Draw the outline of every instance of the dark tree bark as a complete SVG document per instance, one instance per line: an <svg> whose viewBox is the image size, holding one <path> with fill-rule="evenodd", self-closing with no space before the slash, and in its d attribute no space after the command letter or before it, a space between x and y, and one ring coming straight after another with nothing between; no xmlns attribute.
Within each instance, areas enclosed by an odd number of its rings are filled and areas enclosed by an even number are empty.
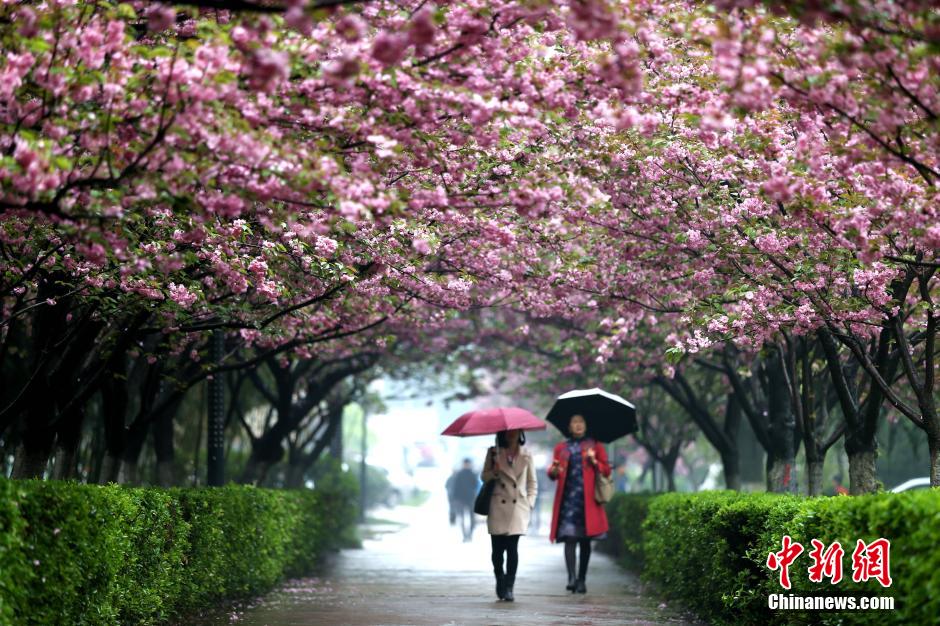
<svg viewBox="0 0 940 626"><path fill-rule="evenodd" d="M797 425L788 385L784 363L786 359L783 348L773 345L766 360L766 383L768 403L769 431L771 446L768 450L767 465L767 491L786 493L796 493L799 489L795 473L796 469L795 459L798 445L797 434Z"/></svg>
<svg viewBox="0 0 940 626"><path fill-rule="evenodd" d="M740 405L734 393L729 393L727 399L724 429L729 438L734 441L735 445L724 451L718 451L721 457L725 479L727 489L739 491L741 486L740 456L736 437L741 421L741 410Z"/></svg>
<svg viewBox="0 0 940 626"><path fill-rule="evenodd" d="M835 395L826 393L832 385L825 385L826 377L814 377L812 369L812 345L804 338L795 341L785 334L787 345L785 371L792 406L802 433L807 467L807 493L811 496L821 495L823 486L822 481L824 463L827 452L844 433L846 423L840 422L830 433L826 432L830 403L835 402Z"/></svg>
<svg viewBox="0 0 940 626"><path fill-rule="evenodd" d="M54 436L50 431L39 431L32 429L23 433L21 440L14 453L14 460L11 477L17 479L43 479L53 450Z"/></svg>
<svg viewBox="0 0 940 626"><path fill-rule="evenodd" d="M128 389L126 383L126 363L124 359L116 359L112 369L104 379L102 389L102 414L104 426L105 453L99 483L104 484L118 481L120 474L124 452L127 444L126 420L128 400Z"/></svg>
<svg viewBox="0 0 940 626"><path fill-rule="evenodd" d="M758 441L766 454L765 477L768 491L781 492L795 492L797 488L795 473L795 456L802 436L801 426L795 418L784 369L784 354L780 347L769 343L764 349L758 360L751 365L752 375L745 379L738 373L739 357L732 347L727 347L723 354L724 370L740 405Z"/></svg>
<svg viewBox="0 0 940 626"><path fill-rule="evenodd" d="M300 427L311 411L325 399L334 387L346 378L366 370L376 362L377 355L372 353L353 356L338 363L323 363L301 362L297 368L281 368L273 358L266 363L275 381L275 391L269 390L256 373L252 377L252 381L259 390L275 407L277 418L272 426L258 437L252 436L252 451L239 482L251 484L262 484L271 468L283 459L288 437ZM300 400L295 402L295 392L300 381L307 376L306 395Z"/></svg>
<svg viewBox="0 0 940 626"><path fill-rule="evenodd" d="M355 389L349 394L335 394L328 404L327 409L320 422L308 438L291 450L289 467L286 482L287 487L298 488L303 485L304 477L335 439L337 434L341 434L343 410L356 393Z"/></svg>
<svg viewBox="0 0 940 626"><path fill-rule="evenodd" d="M826 358L827 367L839 400L845 422L845 450L849 460L850 494L861 494L875 492L878 487L876 470L877 446L876 434L884 400L884 395L879 385L866 375L869 391L864 399L859 402L856 380L857 363L844 364L835 341L829 329L820 329L818 336ZM872 361L880 373L892 380L898 364L896 358L892 358L889 350L891 330L883 327L877 340Z"/></svg>
<svg viewBox="0 0 940 626"><path fill-rule="evenodd" d="M84 422L84 407L76 409L77 415L71 416L65 416L56 432L56 437L54 455L54 463L52 477L58 480L78 479L78 454Z"/></svg>
<svg viewBox="0 0 940 626"><path fill-rule="evenodd" d="M737 429L741 421L730 405L737 401L732 398L733 394L728 394L724 424L719 424L713 416L705 403L695 392L683 374L678 370L672 380L658 375L652 382L661 387L678 403L701 430L709 442L719 453L723 461L732 464L724 466L726 485L728 489L740 488L740 470L738 461L737 438Z"/></svg>
<svg viewBox="0 0 940 626"><path fill-rule="evenodd" d="M152 430L154 450L157 462L157 484L163 487L170 487L177 484L175 472L174 423L174 416L179 405L178 403L170 410L165 410L161 416L153 422Z"/></svg>
<svg viewBox="0 0 940 626"><path fill-rule="evenodd" d="M826 348L827 362L835 383L847 422L846 447L850 462L850 489L852 493L864 493L878 489L875 473L876 446L874 436L882 411L882 404L886 401L926 433L931 457L931 477L933 486L940 486L940 418L937 411L935 392L935 348L938 323L932 299L931 284L938 267L921 263L924 254L918 252L914 261L895 259L907 264L904 273L891 284L892 301L885 306L882 327L876 342L864 341L846 324L843 329L831 321L820 334ZM850 351L856 365L864 372L869 394L863 399L859 399L838 358L835 339ZM904 326L916 312L910 303L912 297L911 289L915 285L926 315L926 325L909 336ZM893 388L899 372L916 401L913 405ZM922 354L915 355L916 344L923 344Z"/></svg>

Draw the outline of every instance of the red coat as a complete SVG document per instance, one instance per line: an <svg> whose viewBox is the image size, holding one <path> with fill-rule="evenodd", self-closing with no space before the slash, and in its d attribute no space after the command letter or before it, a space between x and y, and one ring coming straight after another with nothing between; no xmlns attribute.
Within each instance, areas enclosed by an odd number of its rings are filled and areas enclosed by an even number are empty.
<svg viewBox="0 0 940 626"><path fill-rule="evenodd" d="M594 498L596 470L607 476L611 476L611 469L605 449L601 443L587 439L581 442L581 456L583 472L585 500L584 508L585 518L585 528L587 536L595 536L608 531L609 525L604 507L596 502ZM560 466L556 476L549 470L548 475L550 479L557 480L550 536L550 541L555 542L568 467L567 463L568 459L567 442L563 441L554 446L553 459L559 461ZM588 459L586 453L591 446L595 447L595 452L597 464L596 468Z"/></svg>

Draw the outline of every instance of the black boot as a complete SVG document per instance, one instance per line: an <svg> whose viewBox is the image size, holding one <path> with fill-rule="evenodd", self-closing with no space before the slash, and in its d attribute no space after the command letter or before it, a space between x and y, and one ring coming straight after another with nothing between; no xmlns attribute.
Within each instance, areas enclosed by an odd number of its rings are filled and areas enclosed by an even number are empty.
<svg viewBox="0 0 940 626"><path fill-rule="evenodd" d="M568 582L566 586L566 589L574 593L576 586L576 578L573 566L568 568Z"/></svg>
<svg viewBox="0 0 940 626"><path fill-rule="evenodd" d="M576 585L576 576L575 569L576 563L575 561L574 542L566 542L565 549L565 559L568 576L568 582L566 586L567 591L568 590L574 593Z"/></svg>
<svg viewBox="0 0 940 626"><path fill-rule="evenodd" d="M507 575L505 579L505 591L503 599L510 602L514 601L513 589L514 585L515 576L509 576Z"/></svg>
<svg viewBox="0 0 940 626"><path fill-rule="evenodd" d="M506 587L506 578L501 570L495 570L496 586L496 594L500 600L505 599Z"/></svg>
<svg viewBox="0 0 940 626"><path fill-rule="evenodd" d="M576 581L576 583L574 591L577 593L586 593L586 588L585 581L584 577L579 577Z"/></svg>

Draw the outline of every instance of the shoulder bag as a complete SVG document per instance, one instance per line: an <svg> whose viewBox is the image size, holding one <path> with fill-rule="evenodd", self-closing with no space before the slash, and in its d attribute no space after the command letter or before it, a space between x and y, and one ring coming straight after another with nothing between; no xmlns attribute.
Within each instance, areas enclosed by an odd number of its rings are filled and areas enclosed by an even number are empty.
<svg viewBox="0 0 940 626"><path fill-rule="evenodd" d="M595 501L599 504L604 504L608 502L613 498L614 488L612 477L604 476L601 472L597 471L595 473L594 493Z"/></svg>
<svg viewBox="0 0 940 626"><path fill-rule="evenodd" d="M488 515L491 500L496 481L496 479L492 479L485 482L480 489L475 499L473 508L474 513L485 516Z"/></svg>

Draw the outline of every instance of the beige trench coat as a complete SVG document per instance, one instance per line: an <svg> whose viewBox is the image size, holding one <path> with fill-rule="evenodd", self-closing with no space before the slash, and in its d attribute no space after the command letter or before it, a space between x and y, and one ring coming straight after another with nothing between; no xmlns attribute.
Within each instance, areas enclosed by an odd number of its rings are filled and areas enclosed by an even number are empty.
<svg viewBox="0 0 940 626"><path fill-rule="evenodd" d="M497 454L495 447L491 447L488 452L480 478L485 482L495 477L496 481L487 518L487 527L490 535L518 535L525 534L529 524L530 514L535 502L537 490L537 480L532 455L523 447L511 466L506 459L506 449L500 448ZM493 468L492 458L495 453L498 461L494 472Z"/></svg>

